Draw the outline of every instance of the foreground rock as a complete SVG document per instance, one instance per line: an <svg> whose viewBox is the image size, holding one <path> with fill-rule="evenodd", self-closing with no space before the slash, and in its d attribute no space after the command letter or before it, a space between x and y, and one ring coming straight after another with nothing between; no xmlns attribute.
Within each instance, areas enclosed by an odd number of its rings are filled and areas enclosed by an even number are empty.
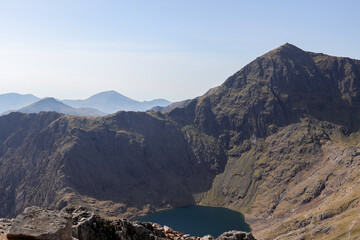
<svg viewBox="0 0 360 240"><path fill-rule="evenodd" d="M161 226L155 223L150 223L134 222L124 219L112 220L108 220L94 214L83 207L66 209L66 212L47 210L35 207L28 208L14 220L2 219L0 227L3 231L7 231L11 225L10 231L7 235L8 239L17 239L21 240L30 239L63 240L155 240L165 239L184 240L215 240L215 238L209 235L202 237L192 236L174 230L166 226ZM255 240L251 233L247 233L238 231L230 231L219 236L218 240Z"/></svg>
<svg viewBox="0 0 360 240"><path fill-rule="evenodd" d="M73 237L79 240L104 240L111 239L118 240L116 239L127 240L150 240L165 239L188 240L195 240L216 239L209 235L202 238L182 233L174 230L166 226L161 226L155 223L145 223L134 221L136 222L129 221L125 219L112 221L104 219L97 215L95 215L84 208L82 207L76 209L68 209L67 211L73 214L73 227L72 231ZM218 239L221 240L251 240L255 239L252 234L238 231L231 231L221 235Z"/></svg>
<svg viewBox="0 0 360 240"><path fill-rule="evenodd" d="M72 240L71 232L72 224L72 220L71 215L64 212L42 209L38 207L30 207L25 209L23 213L17 216L13 222L9 232L6 237L9 239L28 239L61 240Z"/></svg>
<svg viewBox="0 0 360 240"><path fill-rule="evenodd" d="M11 226L14 219L4 219L0 218L0 240L4 240L6 239L6 235L9 231Z"/></svg>
<svg viewBox="0 0 360 240"><path fill-rule="evenodd" d="M219 240L255 240L251 233L242 232L238 231L229 231L224 233L217 238Z"/></svg>

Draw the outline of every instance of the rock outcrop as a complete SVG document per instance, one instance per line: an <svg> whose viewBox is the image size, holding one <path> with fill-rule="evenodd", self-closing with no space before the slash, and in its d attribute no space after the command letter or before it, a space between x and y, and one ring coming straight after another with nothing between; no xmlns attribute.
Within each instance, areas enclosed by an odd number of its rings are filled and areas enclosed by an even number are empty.
<svg viewBox="0 0 360 240"><path fill-rule="evenodd" d="M32 240L36 239L41 240L126 240L215 240L215 238L209 235L202 238L188 235L174 230L166 226L161 226L155 223L151 223L133 222L125 219L109 220L103 218L93 213L84 207L74 208L67 208L66 211L57 211L44 209L37 207L25 208L27 209L15 219L1 219L0 226L2 233L0 237L7 235L7 239L20 240ZM230 231L221 235L217 240L255 240L251 233L235 231Z"/></svg>
<svg viewBox="0 0 360 240"><path fill-rule="evenodd" d="M6 234L7 235L14 220L15 219L11 219L1 218L0 221L0 240L6 239L5 238Z"/></svg>
<svg viewBox="0 0 360 240"><path fill-rule="evenodd" d="M37 207L30 207L25 209L23 213L17 216L13 222L12 222L10 230L7 235L7 238L16 240L21 239L25 239L62 240L71 240L72 219L71 215L61 211L57 211L44 209Z"/></svg>
<svg viewBox="0 0 360 240"><path fill-rule="evenodd" d="M238 231L229 231L220 235L217 239L218 240L255 240L251 233L249 233Z"/></svg>
<svg viewBox="0 0 360 240"><path fill-rule="evenodd" d="M110 239L119 240L159 240L163 239L190 240L195 240L216 239L212 236L202 237L204 238L189 235L174 230L169 227L160 225L155 223L146 223L135 221L135 222L124 219L111 220L107 220L88 211L86 208L81 207L77 209L68 209L67 212L72 212L73 218L73 224L72 234L74 238L81 240L106 240ZM230 231L219 236L218 240L255 240L251 233L236 231Z"/></svg>

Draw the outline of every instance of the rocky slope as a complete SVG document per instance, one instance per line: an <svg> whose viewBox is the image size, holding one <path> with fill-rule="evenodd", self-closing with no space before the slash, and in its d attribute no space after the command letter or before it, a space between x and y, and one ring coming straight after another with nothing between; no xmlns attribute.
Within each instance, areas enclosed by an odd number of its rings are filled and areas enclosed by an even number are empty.
<svg viewBox="0 0 360 240"><path fill-rule="evenodd" d="M345 235L352 237L359 236L360 225L358 220L359 204L359 167L360 161L359 128L360 106L359 101L360 61L305 52L289 44L287 44L260 57L232 76L215 92L190 103L187 107L173 110L169 115L185 125L196 126L197 130L209 136L214 136L227 151L228 160L224 172L216 176L210 191L197 195L196 202L207 205L224 206L244 212L257 237L272 239L280 235L279 239L294 238L317 239L338 239ZM192 122L183 118L180 116L191 116Z"/></svg>
<svg viewBox="0 0 360 240"><path fill-rule="evenodd" d="M360 234L359 214L360 208L360 144L360 61L351 59L306 52L290 44L286 44L258 58L226 80L224 84L204 95L166 113L154 112L143 113L123 112L101 118L88 118L62 115L54 113L26 114L14 113L0 118L0 201L4 203L0 208L0 216L15 216L27 206L35 205L48 206L60 209L68 205L86 205L104 215L113 216L131 216L164 208L192 204L223 206L243 212L251 226L255 236L260 239L356 239Z"/></svg>
<svg viewBox="0 0 360 240"><path fill-rule="evenodd" d="M24 212L17 216L16 219L0 219L0 226L2 230L0 233L0 239L6 239L23 240L27 239L62 240L128 240L176 240L216 240L210 235L202 237L192 236L174 230L166 226L161 226L155 223L149 223L135 222L124 219L108 220L96 215L84 207L72 208L68 208L64 211L59 211L44 209L37 207L29 207L24 210ZM230 231L224 233L217 238L219 240L255 240L251 233L236 231Z"/></svg>
<svg viewBox="0 0 360 240"><path fill-rule="evenodd" d="M214 143L207 143L185 136L177 125L169 121L145 113L123 112L103 118L89 118L64 115L48 112L37 114L29 114L13 113L0 118L0 143L0 201L4 204L0 205L0 215L5 216L15 216L27 206L36 205L61 208L69 204L79 204L86 203L109 214L114 215L136 212L140 210L146 212L186 204L194 204L192 193L208 190L215 175L222 171L226 160L223 150Z"/></svg>

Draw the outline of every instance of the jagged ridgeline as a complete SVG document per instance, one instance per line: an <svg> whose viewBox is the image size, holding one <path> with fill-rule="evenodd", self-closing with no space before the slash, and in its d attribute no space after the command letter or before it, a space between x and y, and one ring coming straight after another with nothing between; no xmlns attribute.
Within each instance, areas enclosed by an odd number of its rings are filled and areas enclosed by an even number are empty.
<svg viewBox="0 0 360 240"><path fill-rule="evenodd" d="M167 112L122 112L104 117L88 118L45 112L37 114L14 113L0 117L0 215L11 217L16 215L28 206L35 205L60 209L70 205L85 205L106 216L131 216L160 209L192 204L223 206L243 212L256 238L271 239L279 235L283 239L299 236L311 239L331 239L360 235L360 225L358 217L360 213L360 61L351 59L306 52L290 44L285 44L255 60L226 80L224 84L202 96Z"/></svg>

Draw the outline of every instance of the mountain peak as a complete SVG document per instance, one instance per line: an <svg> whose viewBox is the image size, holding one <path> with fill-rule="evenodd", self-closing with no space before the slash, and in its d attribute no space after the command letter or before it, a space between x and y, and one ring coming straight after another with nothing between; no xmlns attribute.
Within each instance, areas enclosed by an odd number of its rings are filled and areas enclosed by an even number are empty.
<svg viewBox="0 0 360 240"><path fill-rule="evenodd" d="M112 90L108 91L106 91L98 93L85 100L90 101L94 101L98 102L99 101L103 103L101 104L109 104L105 102L112 101L121 101L132 102L136 102L136 101L123 95L116 91Z"/></svg>
<svg viewBox="0 0 360 240"><path fill-rule="evenodd" d="M286 43L282 45L275 49L290 49L295 50L300 49L301 51L301 49L294 45L289 43Z"/></svg>
<svg viewBox="0 0 360 240"><path fill-rule="evenodd" d="M107 90L109 91L104 91L96 94L84 100L63 100L62 102L71 106L75 108L84 108L82 107L98 109L103 112L108 113L114 113L118 111L145 111L150 109L155 106L166 106L171 103L167 101L162 99L157 99L150 101L145 101L141 102L130 98L116 91L112 90Z"/></svg>
<svg viewBox="0 0 360 240"><path fill-rule="evenodd" d="M46 97L48 98L45 98L37 102L60 102L55 99L56 98L51 97Z"/></svg>
<svg viewBox="0 0 360 240"><path fill-rule="evenodd" d="M110 90L108 91L104 91L97 94L110 95L123 95L118 92L114 90Z"/></svg>
<svg viewBox="0 0 360 240"><path fill-rule="evenodd" d="M309 52L307 52L291 44L287 43L276 48L257 58L225 81L224 85L228 87L241 88L243 87L252 81L263 81L263 84L267 84L272 83L269 85L280 87L280 85L289 89L298 90L306 83L308 89L313 88L314 84L313 79L317 72L314 60Z"/></svg>
<svg viewBox="0 0 360 240"><path fill-rule="evenodd" d="M102 116L106 114L104 113L92 108L74 108L63 103L59 101L52 97L48 97L40 100L28 106L24 107L19 110L19 112L28 113L38 113L44 111L54 111L59 113L75 115L86 116Z"/></svg>
<svg viewBox="0 0 360 240"><path fill-rule="evenodd" d="M261 57L272 57L279 56L289 58L297 58L300 56L304 56L304 54L307 55L307 53L301 49L289 43L286 43L270 51Z"/></svg>
<svg viewBox="0 0 360 240"><path fill-rule="evenodd" d="M52 97L48 97L43 99L42 99L30 105L20 109L19 111L22 112L30 113L32 111L37 112L37 110L41 111L51 111L53 107L60 107L64 106L68 107L68 106L59 101ZM34 110L35 108L36 110Z"/></svg>

